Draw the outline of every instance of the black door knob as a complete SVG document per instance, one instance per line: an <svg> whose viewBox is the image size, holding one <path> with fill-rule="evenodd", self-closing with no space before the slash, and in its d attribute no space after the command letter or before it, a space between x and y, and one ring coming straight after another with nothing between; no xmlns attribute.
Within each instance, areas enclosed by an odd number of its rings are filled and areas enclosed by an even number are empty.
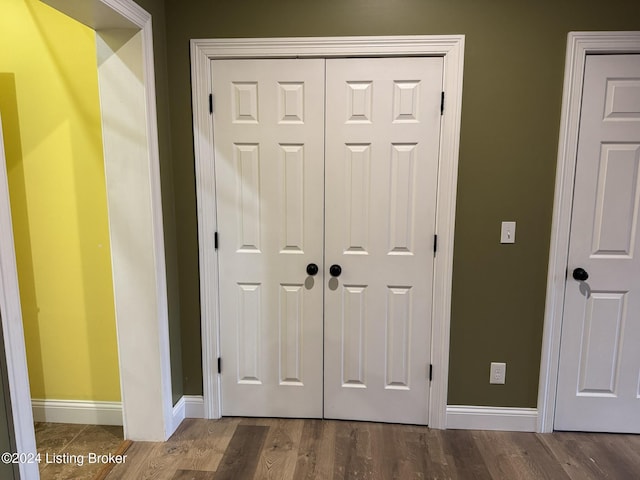
<svg viewBox="0 0 640 480"><path fill-rule="evenodd" d="M315 276L318 273L319 269L317 265L313 263L311 263L307 265L306 270L307 274L311 276Z"/></svg>
<svg viewBox="0 0 640 480"><path fill-rule="evenodd" d="M580 281L586 281L589 277L588 273L582 268L578 267L573 270L573 274L572 274L574 279Z"/></svg>
<svg viewBox="0 0 640 480"><path fill-rule="evenodd" d="M335 264L330 267L329 271L332 277L338 277L341 275L342 271L342 269L340 265Z"/></svg>

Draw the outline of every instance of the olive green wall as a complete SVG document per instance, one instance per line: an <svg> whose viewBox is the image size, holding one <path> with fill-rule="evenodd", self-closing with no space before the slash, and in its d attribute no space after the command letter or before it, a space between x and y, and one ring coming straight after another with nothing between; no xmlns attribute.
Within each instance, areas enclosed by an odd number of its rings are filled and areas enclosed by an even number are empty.
<svg viewBox="0 0 640 480"><path fill-rule="evenodd" d="M201 394L201 377L198 254L190 85L189 38L294 36L466 34L461 146L459 168L452 307L449 404L534 407L536 403L563 77L567 32L581 30L640 30L640 3L636 0L561 0L554 1L474 0L214 0L166 1L167 41L180 296L185 394ZM501 245L498 240L501 220L517 220L517 244ZM507 361L507 384L488 385L490 361Z"/></svg>
<svg viewBox="0 0 640 480"><path fill-rule="evenodd" d="M172 395L174 405L183 396L184 392L182 379L183 375L181 338L178 263L175 210L174 206L173 167L171 148L171 124L170 120L166 46L166 28L164 0L134 0L152 16L152 24L155 62L156 88L161 184L167 283L171 370L172 374Z"/></svg>

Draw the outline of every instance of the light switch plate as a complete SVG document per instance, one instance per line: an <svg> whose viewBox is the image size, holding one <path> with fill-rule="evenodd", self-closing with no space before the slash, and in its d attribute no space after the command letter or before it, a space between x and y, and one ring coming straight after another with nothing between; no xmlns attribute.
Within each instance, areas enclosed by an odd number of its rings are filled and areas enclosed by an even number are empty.
<svg viewBox="0 0 640 480"><path fill-rule="evenodd" d="M501 238L500 242L504 244L505 243L515 243L516 223L515 221L503 221L501 225Z"/></svg>

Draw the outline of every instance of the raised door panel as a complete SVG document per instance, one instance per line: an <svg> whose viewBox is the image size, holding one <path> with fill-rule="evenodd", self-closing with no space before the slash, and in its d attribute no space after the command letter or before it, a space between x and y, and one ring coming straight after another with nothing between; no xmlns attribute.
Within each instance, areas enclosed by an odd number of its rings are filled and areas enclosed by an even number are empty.
<svg viewBox="0 0 640 480"><path fill-rule="evenodd" d="M631 258L632 253L631 248L635 242L640 194L640 143L625 144L606 143L601 145L601 149L596 183L593 241L591 257L598 256L619 256Z"/></svg>
<svg viewBox="0 0 640 480"><path fill-rule="evenodd" d="M341 368L342 372L341 383L344 387L366 388L366 354L365 350L366 334L365 329L367 313L366 304L367 290L366 286L345 285L342 291L341 325L342 329L340 340ZM335 355L336 351L330 351L328 355Z"/></svg>
<svg viewBox="0 0 640 480"><path fill-rule="evenodd" d="M617 381L621 351L621 346L624 341L623 334L623 327L626 316L626 292L592 292L586 302L586 306L582 320L582 339L579 359L578 384L577 395L582 396L617 396Z"/></svg>

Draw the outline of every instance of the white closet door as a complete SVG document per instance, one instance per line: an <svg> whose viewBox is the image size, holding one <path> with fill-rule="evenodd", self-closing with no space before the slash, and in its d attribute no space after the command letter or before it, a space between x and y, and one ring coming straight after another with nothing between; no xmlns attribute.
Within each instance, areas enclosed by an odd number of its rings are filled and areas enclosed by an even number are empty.
<svg viewBox="0 0 640 480"><path fill-rule="evenodd" d="M640 236L637 231L640 214L640 55L589 55L586 60L570 238L568 274L565 298L556 406L555 429L573 430L640 433L640 254ZM581 268L589 275L586 280L573 279L575 268ZM583 272L577 271L576 276L580 279Z"/></svg>
<svg viewBox="0 0 640 480"><path fill-rule="evenodd" d="M326 65L326 95L325 282L328 287L325 292L325 417L403 423L426 424L428 418L429 378L436 195L441 116L440 112L443 59L427 58L332 59ZM328 272L333 263L343 268L340 277L331 278Z"/></svg>
<svg viewBox="0 0 640 480"><path fill-rule="evenodd" d="M301 60L224 60L211 62L215 101L214 124L216 181L219 242L219 279L222 370L222 415L297 417L322 417L322 353L324 138L324 59ZM318 265L319 273L314 277L307 275L306 268L311 262Z"/></svg>

